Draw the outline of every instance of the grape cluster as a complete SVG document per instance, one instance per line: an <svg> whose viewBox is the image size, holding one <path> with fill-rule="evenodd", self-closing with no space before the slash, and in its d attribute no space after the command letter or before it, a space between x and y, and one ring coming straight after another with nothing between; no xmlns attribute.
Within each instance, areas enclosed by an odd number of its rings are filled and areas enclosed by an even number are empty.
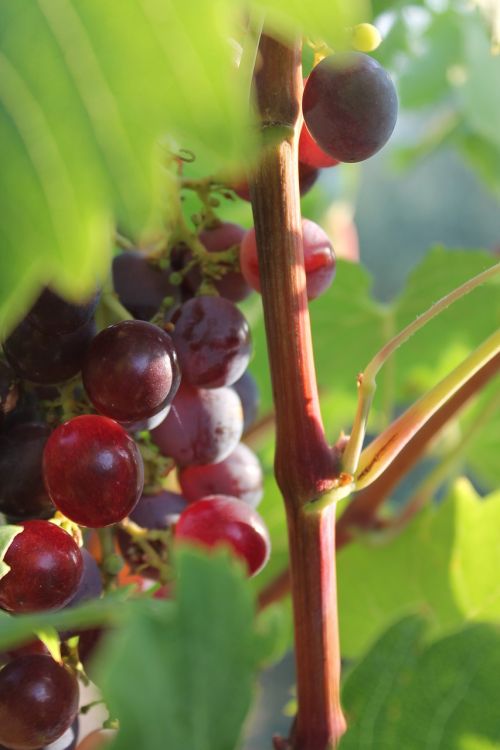
<svg viewBox="0 0 500 750"><path fill-rule="evenodd" d="M270 554L270 536L257 510L263 494L263 472L256 454L241 440L256 421L259 398L257 385L247 370L252 350L250 327L237 304L261 286L255 232L218 219L213 212L214 201L206 203L206 217L160 256L152 257L130 248L115 256L111 271L115 298L128 312L130 318L97 327L95 312L105 308L105 294L98 291L77 305L46 288L2 345L4 358L0 360L0 514L15 528L1 560L8 567L0 579L0 609L13 615L66 608L99 597L110 580L160 583L155 596L169 596L173 578L172 545L226 546L252 576L264 566ZM365 54L356 52L324 59L306 80L303 103L305 121L299 139L299 173L301 192L306 192L316 180L319 169L368 157L382 146L394 126L396 99L391 81L381 67ZM92 677L92 660L104 634L102 629L62 632L62 662L57 662L38 638L0 656L0 749L36 750L53 744L68 750L76 745L75 723L79 699L74 657L65 660L68 639L78 636L78 658ZM330 286L335 274L335 257L329 237L316 223L303 219L304 257L308 300L314 300ZM109 530L108 549L96 545L95 529ZM248 200L248 185L231 186L237 194Z"/></svg>

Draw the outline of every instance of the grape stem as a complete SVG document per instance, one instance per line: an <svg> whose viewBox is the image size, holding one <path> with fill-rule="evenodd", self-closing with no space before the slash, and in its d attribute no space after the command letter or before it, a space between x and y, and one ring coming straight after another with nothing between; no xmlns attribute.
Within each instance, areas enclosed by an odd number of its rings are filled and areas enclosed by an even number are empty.
<svg viewBox="0 0 500 750"><path fill-rule="evenodd" d="M290 741L292 750L330 750L336 747L346 727L340 703L340 652L338 630L335 561L335 504L307 513L305 506L335 487L338 463L326 440L320 412L313 357L303 255L296 133L301 123L300 102L302 90L301 50L299 44L288 47L265 35L260 40L259 67L254 76L255 93L262 129L263 153L249 183L256 235L267 341L275 403L277 440L275 463L276 478L284 498L288 521L296 647L298 712Z"/></svg>

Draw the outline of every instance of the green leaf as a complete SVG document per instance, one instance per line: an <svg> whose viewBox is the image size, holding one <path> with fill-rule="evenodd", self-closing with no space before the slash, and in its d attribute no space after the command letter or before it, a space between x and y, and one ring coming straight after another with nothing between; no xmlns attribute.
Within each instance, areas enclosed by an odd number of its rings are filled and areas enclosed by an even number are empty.
<svg viewBox="0 0 500 750"><path fill-rule="evenodd" d="M48 626L36 630L35 633L39 640L46 646L54 660L61 662L61 651L59 634L55 628L47 625Z"/></svg>
<svg viewBox="0 0 500 750"><path fill-rule="evenodd" d="M345 46L349 39L348 28L357 22L369 20L370 16L369 3L365 0L351 0L347 3L343 0L314 0L314 3L305 3L301 0L251 0L250 4L265 22L268 28L272 28L280 33L294 37L298 34L304 34L324 41L334 47Z"/></svg>
<svg viewBox="0 0 500 750"><path fill-rule="evenodd" d="M14 538L24 530L22 526L8 525L6 526L0 526L0 580L10 571L10 567L4 560L6 554Z"/></svg>
<svg viewBox="0 0 500 750"><path fill-rule="evenodd" d="M119 624L128 618L129 614L136 609L152 607L152 603L146 600L125 601L129 591L121 589L102 598L76 607L55 612L12 616L0 610L0 651L27 641L37 632L49 631L53 628L60 631L86 628L103 625Z"/></svg>
<svg viewBox="0 0 500 750"><path fill-rule="evenodd" d="M438 507L433 506L418 515L404 532L392 539L360 539L339 554L338 565L339 608L341 612L341 640L343 653L349 657L357 656L393 621L408 612L419 611L430 615L432 624L431 633L435 637L470 620L500 620L500 591L498 587L498 572L500 568L500 550L497 539L500 522L500 492L481 500L468 481L463 479L456 483L447 499Z"/></svg>
<svg viewBox="0 0 500 750"><path fill-rule="evenodd" d="M226 553L207 556L193 550L184 550L177 556L179 579L176 600L170 608L157 601L157 607L146 612L137 612L106 649L102 667L102 688L112 714L120 720L121 731L114 746L118 750L135 750L140 747L150 750L234 750L252 697L252 684L261 648L254 630L253 600L241 566L234 563Z"/></svg>
<svg viewBox="0 0 500 750"><path fill-rule="evenodd" d="M385 12L397 10L409 5L414 6L419 6L424 5L424 0L372 0L372 7L374 16L377 16Z"/></svg>
<svg viewBox="0 0 500 750"><path fill-rule="evenodd" d="M432 320L395 354L395 374L399 400L413 399L435 384L464 359L467 354L495 331L500 319L500 304L499 283L496 279L470 293ZM433 303L468 279L496 263L496 258L490 253L478 251L450 250L438 245L428 253L422 262L410 275L404 291L395 303L393 324L396 331L400 330Z"/></svg>
<svg viewBox="0 0 500 750"><path fill-rule="evenodd" d="M493 697L500 691L500 628L483 624L467 627L429 646L425 643L426 621L418 617L409 617L394 625L383 635L360 664L348 676L343 689L344 706L349 718L349 730L340 743L341 750L375 749L394 750L420 750L424 748L444 750L498 748L500 739L497 704Z"/></svg>
<svg viewBox="0 0 500 750"><path fill-rule="evenodd" d="M291 600L288 598L283 601L274 603L265 608L259 615L257 621L257 627L262 651L261 656L261 663L265 666L276 662L283 658L286 652L290 647L293 642L293 623L291 607Z"/></svg>
<svg viewBox="0 0 500 750"><path fill-rule="evenodd" d="M21 316L43 282L51 281L66 296L77 297L89 291L109 269L113 219L116 215L122 226L135 235L158 224L158 198L162 191L158 139L166 133L196 154L200 163L223 169L241 161L241 154L252 154L248 92L232 65L229 39L235 30L235 8L231 0L208 3L181 3L174 0L123 0L118 13L99 0L21 0L0 5L0 201L2 206L0 270L0 329L9 328Z"/></svg>
<svg viewBox="0 0 500 750"><path fill-rule="evenodd" d="M463 45L462 32L463 16L452 11L442 14L436 15L432 18L432 22L421 40L421 54L413 59L399 79L398 90L403 108L417 108L439 101L441 106L443 101L453 95L453 88L450 84L449 73L452 66L462 65L463 57Z"/></svg>
<svg viewBox="0 0 500 750"><path fill-rule="evenodd" d="M497 126L500 116L500 103L497 96L491 96L491 92L497 90L500 85L500 58L492 54L491 47L491 39L484 23L477 12L469 17L469 21L463 31L465 53L464 60L467 76L466 80L459 90L462 111L468 127L482 136L498 148L500 147L500 134Z"/></svg>

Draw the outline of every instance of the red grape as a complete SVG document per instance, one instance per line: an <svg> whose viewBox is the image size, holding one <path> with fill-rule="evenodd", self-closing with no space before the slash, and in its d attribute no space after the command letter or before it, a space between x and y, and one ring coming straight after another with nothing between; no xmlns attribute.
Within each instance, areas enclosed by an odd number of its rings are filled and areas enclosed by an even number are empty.
<svg viewBox="0 0 500 750"><path fill-rule="evenodd" d="M223 460L237 445L241 437L243 426L243 417L240 399L232 388L202 389L195 389L183 383L174 399L170 412L164 422L151 433L153 440L164 455L172 457L180 466L213 463Z"/></svg>
<svg viewBox="0 0 500 750"><path fill-rule="evenodd" d="M227 495L235 497L253 507L257 506L262 498L263 490L263 476L259 460L252 450L245 445L240 443L229 456L219 463L202 466L190 466L180 470L179 479L184 497L190 502L198 500L209 495Z"/></svg>
<svg viewBox="0 0 500 750"><path fill-rule="evenodd" d="M323 151L341 162L358 162L368 158L382 148L389 138L396 123L398 102L395 87L389 75L377 61L364 53L348 52L327 56L314 68L308 78L303 95L303 109L305 122L312 136Z"/></svg>
<svg viewBox="0 0 500 750"><path fill-rule="evenodd" d="M203 388L214 388L232 384L243 374L249 362L251 350L251 340L249 327L245 318L238 308L230 301L220 297L200 296L188 301L182 306L178 315L174 320L175 326L172 336L178 355L183 377L191 385Z"/></svg>
<svg viewBox="0 0 500 750"><path fill-rule="evenodd" d="M24 423L13 426L6 434L0 435L0 475L2 479L0 486L0 511L7 515L11 520L23 520L29 518L52 515L54 508L45 488L42 475L42 460L44 447L50 434L50 430L47 425L38 423ZM18 469L22 465L22 472Z"/></svg>
<svg viewBox="0 0 500 750"><path fill-rule="evenodd" d="M69 333L56 336L51 333L44 332L32 325L26 317L10 335L3 344L3 348L8 361L19 376L29 381L43 385L54 384L70 379L78 373L81 368L86 351L95 333L95 324L92 319L76 330Z"/></svg>
<svg viewBox="0 0 500 750"><path fill-rule="evenodd" d="M93 316L99 300L100 293L96 292L86 301L79 304L72 303L62 298L48 288L45 288L29 312L27 317L30 323L44 333L57 335L71 333L87 323Z"/></svg>
<svg viewBox="0 0 500 750"><path fill-rule="evenodd" d="M53 742L63 735L73 722L78 711L79 691L76 677L64 667L56 663L51 657L42 655L27 655L12 661L0 671L0 743L13 750L35 750Z"/></svg>
<svg viewBox="0 0 500 750"><path fill-rule="evenodd" d="M322 228L314 222L304 218L302 222L305 271L306 275L307 295L309 300L313 300L324 292L331 284L335 274L335 257L330 240ZM241 266L244 276L254 289L260 292L260 279L255 231L252 227L246 234L241 245Z"/></svg>
<svg viewBox="0 0 500 750"><path fill-rule="evenodd" d="M175 538L210 548L222 545L228 545L236 555L246 563L249 575L255 575L267 562L270 552L270 541L269 534L262 518L254 509L232 497L220 495L214 495L197 501L189 506L181 515L175 529Z"/></svg>
<svg viewBox="0 0 500 750"><path fill-rule="evenodd" d="M0 581L0 607L10 612L19 613L58 609L64 606L76 593L83 571L83 561L79 547L68 533L54 524L46 521L33 520L20 524L24 529L11 542L4 559L10 570Z"/></svg>
<svg viewBox="0 0 500 750"><path fill-rule="evenodd" d="M61 425L53 432L45 447L43 462L44 478L49 495L56 506L61 512L76 523L91 527L103 527L120 521L132 511L142 492L144 480L143 462L139 449L133 440L121 426L109 418L94 415L76 417Z"/></svg>
<svg viewBox="0 0 500 750"><path fill-rule="evenodd" d="M217 252L226 250L233 246L239 245L245 232L244 228L236 224L225 222L200 232L199 239L209 252ZM215 287L221 296L233 302L239 302L245 299L253 291L239 271L230 271L214 282ZM186 283L194 294L203 280L198 266L187 274Z"/></svg>
<svg viewBox="0 0 500 750"><path fill-rule="evenodd" d="M104 415L122 422L130 422L148 419L166 410L176 393L180 380L180 372L173 343L169 335L156 326L144 321L124 321L103 329L93 340L87 353L82 370L83 383L90 399L97 410Z"/></svg>
<svg viewBox="0 0 500 750"><path fill-rule="evenodd" d="M339 162L324 152L316 142L310 133L305 123L304 123L301 129L299 140L299 161L311 167L318 169L331 167L337 165Z"/></svg>
<svg viewBox="0 0 500 750"><path fill-rule="evenodd" d="M116 256L113 260L112 271L114 288L122 304L134 317L143 320L150 320L157 312L165 297L172 297L175 303L180 301L180 292L179 287L172 285L169 280L170 269L162 269L155 265L142 253L135 251L126 251Z"/></svg>

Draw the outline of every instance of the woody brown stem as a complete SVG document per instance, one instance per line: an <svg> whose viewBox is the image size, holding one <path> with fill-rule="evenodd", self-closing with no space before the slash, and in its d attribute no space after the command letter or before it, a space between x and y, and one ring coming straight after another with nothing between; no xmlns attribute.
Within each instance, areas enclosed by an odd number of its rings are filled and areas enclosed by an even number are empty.
<svg viewBox="0 0 500 750"><path fill-rule="evenodd" d="M264 35L260 45L260 66L255 78L255 94L262 128L263 152L250 184L258 253L260 277L276 416L276 477L285 501L288 521L295 628L298 712L291 741L293 750L325 750L336 747L346 726L340 705L340 667L335 568L335 506L307 514L304 506L331 489L338 469L337 462L327 443L321 418L313 358L303 254L296 140L295 135L299 123L302 80L300 45L286 46Z"/></svg>

